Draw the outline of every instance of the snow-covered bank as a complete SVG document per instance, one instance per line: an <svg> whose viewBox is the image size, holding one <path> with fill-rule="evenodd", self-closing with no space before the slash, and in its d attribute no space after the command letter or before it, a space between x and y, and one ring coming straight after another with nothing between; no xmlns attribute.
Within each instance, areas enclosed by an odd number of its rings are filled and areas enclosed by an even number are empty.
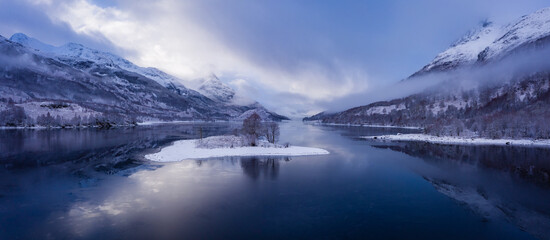
<svg viewBox="0 0 550 240"><path fill-rule="evenodd" d="M46 130L67 129L89 129L87 128L94 129L109 129L114 128L133 127L137 125L138 124L115 124L107 126L93 125L81 125L77 126L77 125L55 126L41 126L37 125L31 126L0 126L0 130Z"/></svg>
<svg viewBox="0 0 550 240"><path fill-rule="evenodd" d="M295 156L320 155L329 154L329 152L323 149L308 147L290 146L286 147L281 145L266 143L268 142L260 142L258 146L254 147L248 146L243 146L242 141L239 137L229 136L216 136L200 140L196 139L192 140L182 140L174 142L171 146L162 148L160 152L152 154L145 155L146 158L152 161L165 162L182 161L180 160L234 156Z"/></svg>
<svg viewBox="0 0 550 240"><path fill-rule="evenodd" d="M138 122L137 125L140 126L158 125L165 124L175 124L192 123L204 123L207 121L199 120L195 120L191 121L150 121Z"/></svg>
<svg viewBox="0 0 550 240"><path fill-rule="evenodd" d="M424 129L422 127L406 126L400 126L386 125L382 125L362 124L353 124L333 123L324 123L312 121L306 121L305 123L313 125L317 125L334 126L348 126L361 127L380 128L388 128L403 129L420 130Z"/></svg>
<svg viewBox="0 0 550 240"><path fill-rule="evenodd" d="M441 136L441 137L423 134L401 134L397 135L368 136L366 136L361 138L382 141L411 141L426 142L443 144L458 145L501 145L522 146L545 147L550 147L550 139L535 140L529 139L497 139L475 138L458 137L446 136Z"/></svg>

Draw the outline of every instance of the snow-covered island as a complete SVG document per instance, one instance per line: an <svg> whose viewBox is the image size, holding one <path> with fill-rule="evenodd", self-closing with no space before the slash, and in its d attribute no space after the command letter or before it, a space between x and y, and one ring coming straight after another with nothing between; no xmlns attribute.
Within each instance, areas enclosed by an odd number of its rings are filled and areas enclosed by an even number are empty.
<svg viewBox="0 0 550 240"><path fill-rule="evenodd" d="M186 140L175 141L171 146L162 148L160 152L146 155L144 157L152 161L165 162L171 162L192 159L235 156L295 156L320 155L329 154L329 152L323 149L310 147L290 146L281 145L262 140L258 141L256 146L248 146L247 139L243 136L215 136L202 139Z"/></svg>
<svg viewBox="0 0 550 240"><path fill-rule="evenodd" d="M361 137L364 139L380 141L404 141L425 142L441 144L458 145L489 145L504 146L508 145L515 146L547 147L550 148L550 139L535 139L537 140L529 139L493 139L470 137L442 136L436 136L424 134L399 134L395 135L367 136Z"/></svg>
<svg viewBox="0 0 550 240"><path fill-rule="evenodd" d="M215 136L204 138L202 136L202 129L199 130L200 139L188 140L182 140L174 142L171 146L166 147L162 149L157 153L145 155L145 158L152 161L165 162L179 161L189 159L195 159L219 157L242 156L294 156L317 155L330 154L326 150L318 148L293 146L289 146L289 144L281 145L276 143L280 133L278 124L274 122L263 122L261 117L258 114L254 113L243 120L243 127L234 135Z"/></svg>

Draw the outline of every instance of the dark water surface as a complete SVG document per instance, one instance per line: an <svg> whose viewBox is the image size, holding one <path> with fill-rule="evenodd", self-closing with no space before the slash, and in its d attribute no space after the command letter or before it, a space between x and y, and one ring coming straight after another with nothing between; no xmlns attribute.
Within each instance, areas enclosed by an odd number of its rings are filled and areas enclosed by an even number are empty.
<svg viewBox="0 0 550 240"><path fill-rule="evenodd" d="M157 150L175 140L197 138L200 127L207 136L231 133L238 125L225 123L163 125L107 130L90 129L78 130L0 130L0 239L278 239L287 238L344 239L550 239L550 151L538 148L445 146L420 143L378 143L359 140L358 136L387 134L408 131L392 129L303 125L300 121L281 124L281 142L327 149L331 155L284 158L240 157L185 161L172 163L156 163L145 160L142 155Z"/></svg>

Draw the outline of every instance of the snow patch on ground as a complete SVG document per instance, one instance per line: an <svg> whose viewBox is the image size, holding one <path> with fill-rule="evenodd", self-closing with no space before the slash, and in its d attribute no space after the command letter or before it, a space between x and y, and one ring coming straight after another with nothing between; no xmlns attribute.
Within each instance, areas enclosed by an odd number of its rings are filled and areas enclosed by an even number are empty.
<svg viewBox="0 0 550 240"><path fill-rule="evenodd" d="M451 106L453 106L458 109L465 109L468 104L468 102L462 99L455 99L457 100L443 101L437 102L437 101L432 105L434 106L427 106L427 109L432 112L432 114L437 116L438 114L446 112L449 108Z"/></svg>
<svg viewBox="0 0 550 240"><path fill-rule="evenodd" d="M48 101L30 101L25 103L15 104L18 106L23 107L27 116L34 119L41 115L45 115L48 113L55 118L59 116L60 118L65 120L69 120L79 115L81 118L98 116L102 114L96 111L81 106L75 103L63 103ZM64 107L57 108L49 107L56 104L62 104Z"/></svg>
<svg viewBox="0 0 550 240"><path fill-rule="evenodd" d="M441 137L424 134L400 134L396 135L368 136L361 137L368 140L390 141L411 141L426 142L443 144L458 145L501 145L522 146L545 147L550 147L550 139L533 140L531 139L497 139L475 138L458 137L448 136L441 136Z"/></svg>
<svg viewBox="0 0 550 240"><path fill-rule="evenodd" d="M382 114L388 114L392 112L393 110L398 111L406 109L406 106L403 104L396 105L394 104L395 105L383 106L376 106L369 108L365 111L364 112L365 115ZM361 115L359 112L356 116Z"/></svg>
<svg viewBox="0 0 550 240"><path fill-rule="evenodd" d="M294 146L284 147L285 146L260 141L259 146L253 147L244 145L245 140L238 136L215 136L202 139L186 140L175 141L173 145L163 148L160 152L152 154L145 155L146 159L159 162L171 162L191 159L212 158L217 157L240 156L295 156L318 155L330 154L326 150L318 148Z"/></svg>

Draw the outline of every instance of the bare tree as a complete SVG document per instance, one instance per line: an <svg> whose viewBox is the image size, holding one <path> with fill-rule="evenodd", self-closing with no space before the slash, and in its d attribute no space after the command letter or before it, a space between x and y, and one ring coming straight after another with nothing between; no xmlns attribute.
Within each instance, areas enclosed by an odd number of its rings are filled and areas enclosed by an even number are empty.
<svg viewBox="0 0 550 240"><path fill-rule="evenodd" d="M276 143L276 142L278 139L280 134L280 130L279 125L275 122L268 122L270 123L266 123L264 129L264 134L267 139L270 143Z"/></svg>
<svg viewBox="0 0 550 240"><path fill-rule="evenodd" d="M23 108L19 106L17 106L12 103L10 103L4 111L0 111L0 125L9 126L20 126L24 125L27 121L27 116Z"/></svg>
<svg viewBox="0 0 550 240"><path fill-rule="evenodd" d="M256 146L256 142L261 133L262 126L261 125L261 118L258 114L254 113L251 115L243 121L243 131L246 136L248 139L249 144L252 146Z"/></svg>

